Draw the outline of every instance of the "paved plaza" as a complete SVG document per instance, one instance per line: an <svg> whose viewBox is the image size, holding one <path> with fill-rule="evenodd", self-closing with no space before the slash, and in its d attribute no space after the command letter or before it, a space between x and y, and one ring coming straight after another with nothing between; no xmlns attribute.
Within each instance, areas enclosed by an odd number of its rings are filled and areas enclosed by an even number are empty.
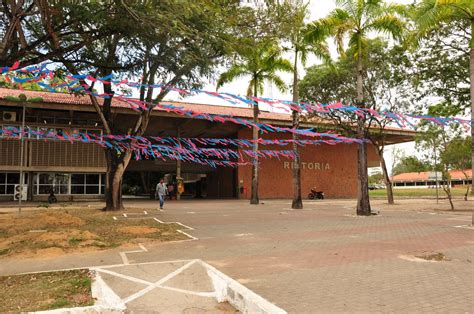
<svg viewBox="0 0 474 314"><path fill-rule="evenodd" d="M432 200L402 201L396 206L383 205L383 201L374 201L373 206L381 214L369 217L355 217L355 200L330 200L305 202L305 210L290 210L290 201L266 201L261 205L249 205L247 201L228 200L167 202L163 212L157 210L156 201L126 201L126 206L146 209L148 216L165 222L178 221L183 224L183 231L193 237L187 241L158 244L146 244L142 247L122 248L101 252L66 255L48 259L3 259L0 264L0 275L57 269L200 259L226 274L284 310L296 313L356 312L417 312L462 313L474 311L474 230L464 227L470 223L471 213L466 211L454 212L433 210L440 207ZM461 205L467 209L474 205L471 201ZM437 260L430 260L429 256L442 256ZM140 278L148 282L154 279Z"/></svg>

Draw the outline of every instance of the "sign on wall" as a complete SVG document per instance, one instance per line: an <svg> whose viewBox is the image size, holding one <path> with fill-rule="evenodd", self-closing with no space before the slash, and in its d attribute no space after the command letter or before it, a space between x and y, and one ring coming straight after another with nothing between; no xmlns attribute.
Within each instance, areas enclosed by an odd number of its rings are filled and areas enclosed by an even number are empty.
<svg viewBox="0 0 474 314"><path fill-rule="evenodd" d="M301 169L304 170L306 169L311 170L330 170L330 165L329 163L319 162L301 162ZM283 162L283 168L286 169L293 169L298 166L295 162L291 162L285 161L287 162Z"/></svg>

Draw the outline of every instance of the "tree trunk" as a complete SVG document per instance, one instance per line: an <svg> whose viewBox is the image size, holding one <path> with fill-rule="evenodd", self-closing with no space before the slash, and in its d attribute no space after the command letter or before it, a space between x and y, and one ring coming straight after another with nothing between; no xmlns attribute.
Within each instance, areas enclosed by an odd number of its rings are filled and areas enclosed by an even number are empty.
<svg viewBox="0 0 474 314"><path fill-rule="evenodd" d="M295 156L294 165L292 170L293 178L293 192L292 209L302 209L303 207L302 199L301 194L301 168L300 166L301 162L299 154L298 146L296 142L299 138L298 134L294 133L293 132L292 137L295 142L293 142L293 151ZM295 103L299 102L298 81L297 63L298 57L298 50L295 50L295 54L293 82L293 102ZM293 129L298 129L299 125L300 115L299 111L293 110Z"/></svg>
<svg viewBox="0 0 474 314"><path fill-rule="evenodd" d="M386 186L387 198L388 204L389 204L393 205L394 203L393 189L389 174L387 169L385 160L383 155L384 149L385 148L381 147L376 149L376 151L380 159L382 171L383 172L384 182Z"/></svg>
<svg viewBox="0 0 474 314"><path fill-rule="evenodd" d="M123 175L127 166L130 161L132 155L132 151L127 151L120 156L118 156L114 150L106 150L105 152L107 164L106 185L106 191L105 196L106 206L104 209L105 211L118 210L123 210L122 195L122 185Z"/></svg>
<svg viewBox="0 0 474 314"><path fill-rule="evenodd" d="M470 188L470 186L471 185L467 184L467 188L466 192L464 196L464 200L467 201L468 201L468 197Z"/></svg>
<svg viewBox="0 0 474 314"><path fill-rule="evenodd" d="M452 201L452 196L450 186L450 180L446 180L446 185L443 177L443 190L444 190L446 194L450 204L451 210L454 210L454 205Z"/></svg>
<svg viewBox="0 0 474 314"><path fill-rule="evenodd" d="M367 151L367 145L365 142L358 145L357 161L358 177L357 209L357 215L371 215L371 211L368 186ZM364 104L363 83L363 73L361 49L360 42L358 51L359 49L357 60L357 105L362 108L366 106ZM359 140L365 138L365 117L359 116L357 123L357 132Z"/></svg>
<svg viewBox="0 0 474 314"><path fill-rule="evenodd" d="M470 52L470 61L469 65L470 69L470 91L471 113L471 129L472 149L471 153L472 163L472 181L471 194L474 195L474 21L471 24L471 29ZM472 213L472 219L471 223L474 227L474 207Z"/></svg>
<svg viewBox="0 0 474 314"><path fill-rule="evenodd" d="M253 148L253 152L254 156L252 162L252 172L251 193L251 197L250 204L259 204L258 187L259 183L258 170L259 163L257 154L258 150L258 140L259 136L258 129L255 125L253 128L253 141L254 139ZM255 101L253 108L253 122L258 124L258 118L259 110L257 101ZM254 97L257 97L257 82L254 78Z"/></svg>
<svg viewBox="0 0 474 314"><path fill-rule="evenodd" d="M367 158L367 144L363 143L358 145L358 184L357 215L364 215L366 216L371 215L371 210L368 191L368 181Z"/></svg>

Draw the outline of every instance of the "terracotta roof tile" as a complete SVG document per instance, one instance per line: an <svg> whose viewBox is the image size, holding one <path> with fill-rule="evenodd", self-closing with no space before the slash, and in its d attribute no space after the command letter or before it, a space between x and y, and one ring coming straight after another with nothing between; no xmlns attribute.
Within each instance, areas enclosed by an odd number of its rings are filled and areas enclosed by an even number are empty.
<svg viewBox="0 0 474 314"><path fill-rule="evenodd" d="M86 105L91 106L92 104L89 96L76 95L65 93L56 93L40 91L32 91L2 88L0 88L0 99L8 96L12 96L16 97L20 94L24 93L29 98L41 97L44 103L57 104ZM197 104L193 103L185 102L166 101L161 104L170 104L181 107L184 109L191 110L198 112L213 114L227 115L236 117L247 118L249 119L253 117L253 112L252 108L242 108L229 106ZM260 111L259 115L259 119L288 122L292 121L292 116L289 114ZM403 133L405 135L412 136L416 135L416 131L390 127L386 127L386 130L389 130ZM113 98L112 106L118 108L130 108L130 106L126 103ZM311 122L318 123L325 123L329 124L328 120L314 119ZM156 108L153 110L165 112L165 109ZM102 103L104 99L98 98L99 102Z"/></svg>
<svg viewBox="0 0 474 314"><path fill-rule="evenodd" d="M89 97L89 96L76 95L65 93L57 93L38 91L34 91L0 88L0 98L3 98L7 96L12 96L16 97L23 93L29 98L41 97L44 103L80 105L93 105ZM171 104L175 106L183 107L183 109L212 114L231 115L238 117L249 118L253 118L253 112L251 108L241 108L228 106L212 105L197 104L186 102L165 101L161 104ZM258 118L281 121L291 121L291 115L283 113L273 113L261 111ZM124 102L113 98L112 106L118 108L130 108L130 106ZM156 111L166 111L159 108L155 108ZM101 104L103 99L98 98Z"/></svg>
<svg viewBox="0 0 474 314"><path fill-rule="evenodd" d="M427 181L429 178L429 173L431 172L411 172L409 173L403 173L396 175L392 177L392 181L396 182L411 181ZM448 172L451 174L451 179L456 180L461 179L465 179L465 177L462 170L452 170ZM467 169L463 171L468 175L469 178L472 178L472 169Z"/></svg>

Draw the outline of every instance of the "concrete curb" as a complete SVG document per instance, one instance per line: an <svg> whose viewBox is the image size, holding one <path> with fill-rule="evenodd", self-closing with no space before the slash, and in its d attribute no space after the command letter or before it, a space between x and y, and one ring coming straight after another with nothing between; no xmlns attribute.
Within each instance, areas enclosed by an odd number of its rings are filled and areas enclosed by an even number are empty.
<svg viewBox="0 0 474 314"><path fill-rule="evenodd" d="M233 279L229 277L212 266L200 260L198 262L207 269L208 274L212 281L216 292L216 297L218 302L222 302L227 301L238 310L243 313L263 313L286 314L287 312L257 294Z"/></svg>
<svg viewBox="0 0 474 314"><path fill-rule="evenodd" d="M234 307L242 313L263 314L286 314L287 312L257 294L235 280L226 275L212 266L199 259L188 260L188 263L183 267L186 268L193 264L198 263L207 270L207 274L210 278L215 292L208 293L204 296L215 297L218 302L228 302ZM100 274L100 269L89 268L94 274L92 286L91 285L92 296L97 302L92 306L69 308L64 308L52 310L33 312L31 313L50 314L62 313L71 314L88 313L86 314L107 313L113 314L118 313L123 313L126 309L126 303L130 300L123 300L105 283ZM171 273L160 280L164 282L168 280ZM155 284L151 287L159 287L159 285ZM125 265L135 265L133 264L122 264ZM154 264L154 262L144 264ZM157 262L161 264L166 262Z"/></svg>
<svg viewBox="0 0 474 314"><path fill-rule="evenodd" d="M126 308L125 304L122 301L104 281L98 272L94 272L94 276L91 288L92 297L96 300L95 304L91 306L70 308L60 308L60 309L32 312L30 313L45 314L65 314L88 313L88 314L103 313L109 314L122 313Z"/></svg>

